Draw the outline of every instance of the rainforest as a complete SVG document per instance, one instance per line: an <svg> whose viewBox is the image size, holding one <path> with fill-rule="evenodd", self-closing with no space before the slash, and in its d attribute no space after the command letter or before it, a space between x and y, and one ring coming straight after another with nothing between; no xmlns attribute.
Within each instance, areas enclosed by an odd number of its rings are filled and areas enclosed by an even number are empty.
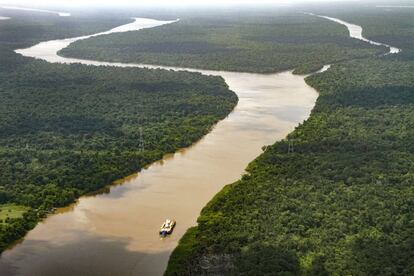
<svg viewBox="0 0 414 276"><path fill-rule="evenodd" d="M97 68L83 65L55 65L18 56L12 51L15 46L40 39L38 32L33 38L31 29L42 28L41 20L35 21L39 25L11 20L2 29L3 46L1 50L0 77L0 112L1 116L0 129L0 203L29 208L20 216L6 216L0 225L0 244L2 249L34 226L34 222L53 208L67 205L83 194L95 191L122 177L138 171L146 165L161 158L165 154L190 145L208 132L217 121L224 118L237 104L237 98L219 77L205 77L194 73L161 71L161 70ZM84 22L89 28L84 32L95 32L94 23L103 27L120 24L120 21ZM15 35L16 28L24 39L18 40Z"/></svg>
<svg viewBox="0 0 414 276"><path fill-rule="evenodd" d="M408 1L369 1L354 3L347 1L264 6L190 7L177 6L130 8L71 9L59 6L39 9L0 7L0 63L0 274L7 275L290 275L414 275L414 22L414 10ZM168 237L159 237L157 229L166 218L176 220L178 224ZM319 16L327 16L362 27L362 38L353 37L350 27ZM64 44L66 38L75 38L69 45ZM390 54L390 46L400 49ZM57 9L71 13L64 16Z"/></svg>

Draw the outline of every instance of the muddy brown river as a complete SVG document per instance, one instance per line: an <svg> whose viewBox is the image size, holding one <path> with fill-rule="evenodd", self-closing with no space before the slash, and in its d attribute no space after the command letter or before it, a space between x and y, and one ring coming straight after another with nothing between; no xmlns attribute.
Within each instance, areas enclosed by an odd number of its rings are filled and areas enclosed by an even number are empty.
<svg viewBox="0 0 414 276"><path fill-rule="evenodd" d="M0 259L0 275L149 275L162 275L166 267L169 256L179 240L188 228L196 224L196 220L202 208L223 186L239 179L249 162L259 155L263 145L271 144L283 138L299 124L308 117L317 97L317 92L306 84L303 76L293 75L290 71L274 74L258 74L214 71L138 64L101 62L60 57L56 53L74 41L91 37L90 36L43 42L30 48L15 51L20 54L52 62L131 67L160 68L176 70L186 70L208 74L222 76L229 86L239 97L239 104L228 117L217 124L210 133L190 147L168 156L136 174L121 180L111 186L109 192L80 198L78 202L49 216L26 235L24 239L3 253ZM150 28L175 22L137 18L134 22L100 34L105 34ZM159 227L166 218L174 218L178 223L172 235L166 238L160 238L158 234Z"/></svg>

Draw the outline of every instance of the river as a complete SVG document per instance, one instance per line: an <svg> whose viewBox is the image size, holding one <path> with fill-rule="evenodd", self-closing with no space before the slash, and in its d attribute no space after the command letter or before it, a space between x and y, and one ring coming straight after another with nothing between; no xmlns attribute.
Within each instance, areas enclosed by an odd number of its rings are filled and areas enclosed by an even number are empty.
<svg viewBox="0 0 414 276"><path fill-rule="evenodd" d="M335 18L326 16L322 16L318 15L319 17L324 18L329 20L343 25L347 27L348 31L349 31L350 37L364 41L373 45L379 46L383 46L389 49L388 53L386 53L386 55L391 54L396 54L401 52L401 49L391 46L387 44L370 40L364 37L362 33L363 33L363 29L361 26L349 23L345 21Z"/></svg>
<svg viewBox="0 0 414 276"><path fill-rule="evenodd" d="M71 15L70 13L57 11L42 9L30 8L15 6L1 6L2 9L16 10L34 12L47 13L51 14L55 14L59 16L66 17L70 16Z"/></svg>
<svg viewBox="0 0 414 276"><path fill-rule="evenodd" d="M248 163L260 154L263 145L272 144L276 141L282 139L300 123L308 117L317 97L317 92L306 84L303 76L293 75L290 71L273 74L256 74L192 69L136 64L101 62L60 57L55 53L75 41L91 37L91 36L43 42L27 49L17 50L20 54L52 62L131 67L161 68L175 70L187 70L204 74L222 76L226 82L239 98L239 103L231 114L215 126L211 132L193 145L152 164L140 172L117 182L107 193L81 197L76 204L58 210L41 222L19 243L4 252L0 259L0 275L163 275L169 256L180 238L190 226L194 225L201 210L206 204L223 186L239 179ZM133 22L101 34L149 28L174 22L138 18ZM177 226L172 236L162 239L158 235L158 230L161 224L167 218L177 219Z"/></svg>

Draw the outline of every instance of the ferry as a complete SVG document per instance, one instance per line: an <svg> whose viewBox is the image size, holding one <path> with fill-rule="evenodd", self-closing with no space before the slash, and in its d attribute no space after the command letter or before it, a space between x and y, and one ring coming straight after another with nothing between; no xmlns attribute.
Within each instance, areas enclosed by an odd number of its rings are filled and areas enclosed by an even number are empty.
<svg viewBox="0 0 414 276"><path fill-rule="evenodd" d="M174 220L166 219L166 220L162 225L160 229L159 234L164 237L172 233L174 228L176 224L176 221Z"/></svg>

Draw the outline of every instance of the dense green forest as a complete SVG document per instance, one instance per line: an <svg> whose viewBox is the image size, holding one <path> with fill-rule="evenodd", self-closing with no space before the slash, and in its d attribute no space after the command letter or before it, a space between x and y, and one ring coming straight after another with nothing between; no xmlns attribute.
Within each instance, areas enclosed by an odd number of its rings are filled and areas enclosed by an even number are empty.
<svg viewBox="0 0 414 276"><path fill-rule="evenodd" d="M72 65L50 64L46 62L23 57L14 53L13 49L30 45L40 40L82 34L104 30L126 22L122 20L83 18L64 19L53 16L16 17L0 23L0 208L1 212L0 233L0 251L35 225L38 220L52 208L68 204L81 195L98 189L116 180L139 170L144 166L179 148L188 146L206 134L216 122L227 116L237 103L237 96L229 90L222 78L205 76L195 73L142 69L86 66L77 64Z"/></svg>
<svg viewBox="0 0 414 276"><path fill-rule="evenodd" d="M284 140L263 148L265 152L251 163L242 179L224 188L202 211L197 227L189 229L170 258L167 275L229 274L234 275L414 275L414 143L413 139L414 97L413 24L414 10L389 11L361 9L361 16L355 12L335 13L326 8L326 13L367 27L365 36L403 48L403 53L394 56L378 57L384 50L348 38L343 26L317 18L298 14L269 17L262 21L256 17L244 17L242 21L230 17L202 18L198 20L183 18L179 23L141 32L98 37L78 43L63 53L70 55L117 61L128 61L231 70L265 72L296 68L298 72L310 72L325 63L337 62L329 71L306 78L307 82L319 91L320 95L311 116ZM16 56L11 50L20 45L30 45L41 39L28 30L18 41L11 33L29 28L12 21L0 23L0 33L10 33L9 41L0 35L0 179L1 216L9 217L0 223L0 248L23 234L51 207L63 205L80 195L99 188L116 178L127 174L179 147L187 145L207 132L214 123L228 114L238 100L220 78L158 70L100 68L77 65L53 65ZM44 36L60 37L67 31L77 33L74 23L66 22L68 30L48 35L44 26ZM82 32L87 33L99 25L92 23L82 25ZM140 150L140 128L144 134L145 150ZM288 143L293 143L294 151L288 153ZM116 22L108 17L107 28Z"/></svg>
<svg viewBox="0 0 414 276"><path fill-rule="evenodd" d="M383 47L374 48L366 43L349 38L346 28L337 24L327 24L325 19L299 13L281 12L251 14L245 12L241 14L231 14L219 13L215 15L208 15L197 14L196 18L184 13L180 21L176 23L162 26L155 29L101 36L77 42L61 51L62 55L98 60L121 62L135 62L207 69L265 73L297 68L295 73L309 73L321 68L325 64L349 59L376 55L385 51Z"/></svg>
<svg viewBox="0 0 414 276"><path fill-rule="evenodd" d="M52 16L47 14L18 11L4 10L0 8L1 14L11 18L10 20L4 20L0 22L0 46L11 50L21 48L28 47L42 41L72 37L96 33L107 30L132 21L131 19L121 17L114 15L106 15L103 19L100 14L90 13L85 13L74 16L68 17ZM0 57L5 57L3 53Z"/></svg>
<svg viewBox="0 0 414 276"><path fill-rule="evenodd" d="M347 5L339 6L309 9L312 11L337 17L347 21L353 23L363 26L363 35L368 38L375 41L380 41L394 46L399 48L403 48L410 53L414 48L414 33L413 10L409 8L381 8L375 9L358 5L351 7ZM399 55L399 57L403 56L406 60L406 55Z"/></svg>
<svg viewBox="0 0 414 276"><path fill-rule="evenodd" d="M203 210L198 220L198 225L187 232L170 258L167 275L225 274L240 275L414 275L414 269L414 95L414 63L412 59L414 36L407 35L414 30L414 11L403 10L388 12L378 9L359 17L354 13L342 14L344 19L353 19L352 22L370 25L365 35L402 48L404 53L398 55L349 61L337 64L326 72L308 77L306 82L321 92L311 116L284 140L264 148L264 153L251 163L241 180L225 187ZM289 142L294 144L294 152L288 152Z"/></svg>

